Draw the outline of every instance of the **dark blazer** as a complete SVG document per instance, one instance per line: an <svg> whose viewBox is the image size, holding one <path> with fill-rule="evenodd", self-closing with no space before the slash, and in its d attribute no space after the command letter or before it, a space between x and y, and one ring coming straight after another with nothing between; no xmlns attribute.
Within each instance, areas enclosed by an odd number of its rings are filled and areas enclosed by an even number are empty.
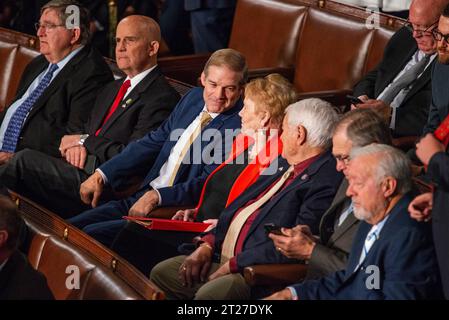
<svg viewBox="0 0 449 320"><path fill-rule="evenodd" d="M346 267L353 240L358 228L359 220L355 218L354 214L351 212L340 226L334 227L338 218L342 212L344 203L351 198L346 196L346 191L348 187L348 183L345 178L341 184L329 209L324 214L320 223L320 233L319 231L320 241L314 246L307 271L306 279L319 278L325 276L342 269Z"/></svg>
<svg viewBox="0 0 449 320"><path fill-rule="evenodd" d="M371 98L376 98L394 79L402 70L409 61L418 48L415 40L409 30L404 27L399 30L392 36L385 49L383 58L376 68L368 73L363 79L354 86L354 96L366 95ZM408 93L400 106L397 110L396 119L396 126L393 132L393 137L411 136L419 136L427 121L429 107L431 100L431 72L432 66L429 66L417 80Z"/></svg>
<svg viewBox="0 0 449 320"><path fill-rule="evenodd" d="M91 161L95 159L98 165L102 164L123 150L128 143L142 137L149 132L157 128L170 114L181 97L167 81L161 72L160 68L156 67L132 90L124 100L132 102L126 104L122 103L106 123L103 127L98 136L95 136L96 131L100 128L104 118L108 112L124 80L120 79L109 84L100 92L97 98L88 124L84 132L90 133L84 144L88 152L92 157L87 158ZM88 163L85 167L89 167Z"/></svg>
<svg viewBox="0 0 449 320"><path fill-rule="evenodd" d="M379 235L379 239L374 243L361 266L354 272L359 261L366 237L372 226L365 222L361 222L353 243L347 267L331 275L318 280L310 280L294 286L300 300L319 299L375 299L379 300L388 299L429 299L441 297L441 289L440 280L431 231L430 224L420 223L410 218L407 208L412 198L406 194L395 206L390 213L389 217ZM373 284L376 273L371 269L374 265L379 268L379 289L369 288L366 284Z"/></svg>
<svg viewBox="0 0 449 320"><path fill-rule="evenodd" d="M426 125L423 131L423 134L431 133L435 131L440 124L446 117L449 113L449 90L447 89L447 85L449 82L449 65L445 65L438 62L434 64L432 72L432 100L430 106L428 120Z"/></svg>
<svg viewBox="0 0 449 320"><path fill-rule="evenodd" d="M431 158L428 166L427 173L435 185L433 197L432 223L433 231L433 237L438 260L439 267L441 271L441 276L446 299L449 299L449 253L448 251L449 235L449 156L445 153L441 152L436 154Z"/></svg>
<svg viewBox="0 0 449 320"><path fill-rule="evenodd" d="M59 148L61 137L66 134L82 133L90 115L94 102L99 90L107 83L113 80L111 71L101 55L88 44L71 59L57 75L36 102L24 123L18 143L16 152L28 147L56 157L60 157ZM47 68L49 63L44 56L40 55L34 59L27 65L20 81L17 93L14 101L22 96L37 76ZM2 122L6 113L6 108L0 115L0 122Z"/></svg>
<svg viewBox="0 0 449 320"><path fill-rule="evenodd" d="M54 299L53 295L48 286L45 276L34 269L29 263L24 255L17 250L9 259L2 270L0 272L0 300L52 300Z"/></svg>
<svg viewBox="0 0 449 320"><path fill-rule="evenodd" d="M251 226L243 245L243 250L236 257L238 267L241 272L245 266L260 264L267 264L293 262L275 250L272 239L267 237L263 224L270 223L285 227L291 227L301 224L309 225L315 235L318 231L318 226L322 215L329 206L336 192L342 178L342 174L335 170L335 159L327 152L317 159L300 175L289 185L264 205ZM237 211L244 206L248 201L256 198L281 176L287 170L289 166L285 159L279 162L279 169L276 174L263 176L224 210L220 216L216 229L212 231L215 235L215 252L219 254L222 248L222 244L232 219Z"/></svg>
<svg viewBox="0 0 449 320"><path fill-rule="evenodd" d="M150 182L159 176L160 169L169 157L171 151L177 142L178 134L190 124L204 108L203 89L199 88L194 88L181 99L168 119L156 130L149 133L139 140L132 142L117 156L100 166L106 176L111 187L116 190L126 185L130 175L137 175L146 176L142 185L142 191L148 190ZM238 113L243 105L240 99L234 107L213 119L203 130L215 129L221 134L212 136L209 141L201 141L202 155L211 155L210 159L203 159L198 163L187 164L182 163L175 178L173 186L158 189L162 199L161 206L194 205L198 201L203 184L209 174L225 159L226 147L231 148L233 135L225 134L225 129L240 129L241 121ZM194 141L192 149L185 155L194 159L190 154L194 148L200 149ZM211 160L211 164L205 163ZM213 153L219 152L218 156Z"/></svg>

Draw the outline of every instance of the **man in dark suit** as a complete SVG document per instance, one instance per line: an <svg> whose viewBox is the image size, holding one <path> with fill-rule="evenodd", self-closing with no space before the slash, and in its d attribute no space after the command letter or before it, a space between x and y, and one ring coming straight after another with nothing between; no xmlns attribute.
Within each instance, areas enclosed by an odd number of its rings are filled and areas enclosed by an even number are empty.
<svg viewBox="0 0 449 320"><path fill-rule="evenodd" d="M298 224L306 224L316 234L321 216L330 203L343 176L335 170L335 161L327 150L330 146L333 127L337 119L336 113L328 103L318 99L307 99L289 106L283 124L282 140L283 144L282 156L287 160L279 163L279 170L264 179L260 179L226 208L221 214L216 228L201 238L198 248L189 256L179 256L163 261L153 268L150 278L171 299L250 299L250 290L241 273L244 267L256 264L283 263L292 262L276 250L272 242L267 236L264 225L270 223L288 228Z"/></svg>
<svg viewBox="0 0 449 320"><path fill-rule="evenodd" d="M18 212L17 208L11 200L4 196L0 196L0 300L44 300L54 299L53 295L48 286L45 277L31 266L26 257L18 251L18 247L21 233L25 227L25 225Z"/></svg>
<svg viewBox="0 0 449 320"><path fill-rule="evenodd" d="M242 106L241 95L246 78L247 70L245 58L238 52L232 49L223 49L214 53L206 64L200 79L205 88L195 88L183 97L167 120L158 128L135 142L131 143L118 155L100 166L93 175L81 185L80 191L82 199L86 204L91 204L95 208L73 218L69 221L104 244L109 245L126 221L121 218L127 215L141 217L145 216L158 206L193 205L198 201L203 183L209 174L223 161L235 135L235 129L240 128L240 118L238 114ZM96 208L104 185L108 185L115 191L129 184L130 176L141 176L145 177L140 190L132 196L122 201L113 201Z"/></svg>
<svg viewBox="0 0 449 320"><path fill-rule="evenodd" d="M348 183L344 178L330 206L326 211L321 219L318 239L312 235L310 229L304 225L299 225L291 229L282 229L282 236L270 232L269 236L273 241L275 246L285 257L308 261L308 266L306 279L319 278L345 268L347 263L353 239L358 228L359 220L354 217L351 198L346 195ZM376 112L369 109L360 109L347 112L337 124L333 134L332 152L336 160L336 170L344 173L346 178L351 149L365 146L374 143L391 144L391 138L389 130L383 120Z"/></svg>
<svg viewBox="0 0 449 320"><path fill-rule="evenodd" d="M426 126L423 131L423 134L431 133L435 131L435 130L446 117L449 113L449 92L447 89L447 84L449 81L449 44L447 36L449 33L449 5L444 9L439 21L438 28L434 32L434 36L437 41L438 57L438 61L434 66L432 72L432 101L430 107L428 120Z"/></svg>
<svg viewBox="0 0 449 320"><path fill-rule="evenodd" d="M26 68L20 82L14 102L0 114L0 165L5 163L13 157L16 152L27 148L37 150L53 156L59 156L59 145L61 137L66 134L81 132L90 115L91 107L100 88L113 79L111 71L99 53L89 45L88 12L74 1L68 0L53 0L46 4L42 9L37 31L40 42L40 49L41 55L35 58ZM66 8L75 4L79 10L79 21L73 21L72 12L66 13Z"/></svg>
<svg viewBox="0 0 449 320"><path fill-rule="evenodd" d="M349 183L347 194L351 196L354 206L354 215L362 221L354 240L346 269L334 273L318 280L309 280L281 290L268 298L272 299L304 300L317 299L429 299L441 297L441 285L431 231L430 225L417 222L409 217L407 210L410 200L411 178L410 162L404 154L390 146L379 144L374 144L352 151L347 175Z"/></svg>
<svg viewBox="0 0 449 320"><path fill-rule="evenodd" d="M412 217L418 221L428 222L432 217L432 222L433 238L438 259L439 268L442 280L444 290L445 298L449 300L449 256L447 248L449 241L448 237L449 223L449 174L449 155L445 152L446 147L431 134L427 134L424 138L420 140L416 147L416 154L419 159L427 168L427 175L434 186L433 192L425 193L418 196L411 202L408 209Z"/></svg>
<svg viewBox="0 0 449 320"><path fill-rule="evenodd" d="M449 177L448 173L449 165L449 157L447 153L447 145L443 144L435 138L433 134L428 132L427 135L418 142L416 148L416 154L420 161L427 167L427 171L426 175L434 185L433 193L425 193L416 197L411 203L409 207L409 211L412 217L419 221L428 221L432 215L433 236L446 300L449 299L449 255L447 250L449 242L449 205ZM442 35L438 37L439 58L438 71L434 70L433 79L443 80L443 78L447 77L449 60L449 44L446 37L449 33L449 4L440 18L438 29L437 31ZM429 118L428 128L430 132L433 132L448 115L447 102L447 81L443 82L434 82L433 87L433 101Z"/></svg>
<svg viewBox="0 0 449 320"><path fill-rule="evenodd" d="M429 106L431 99L431 71L436 55L436 42L433 38L432 31L436 26L441 12L447 0L414 0L410 7L409 24L395 33L390 40L385 49L383 58L376 68L367 74L354 88L354 95L359 97L364 102L355 106L359 108L372 108L378 111L391 126L393 138L402 138L401 144L406 148L413 145L415 138L403 138L408 136L416 137L420 135L427 120Z"/></svg>
<svg viewBox="0 0 449 320"><path fill-rule="evenodd" d="M117 38L116 54L118 67L127 75L126 79L121 79L107 85L97 97L90 119L85 128L80 134L66 135L62 138L60 145L60 158L52 157L41 152L29 149L18 152L8 164L3 177L5 185L21 193L42 204L47 208L64 217L70 217L88 208L79 200L79 187L98 166L121 152L129 142L140 138L157 127L167 118L179 99L179 95L168 83L157 65L157 55L160 39L160 29L153 19L143 16L129 16L120 22L117 28Z"/></svg>

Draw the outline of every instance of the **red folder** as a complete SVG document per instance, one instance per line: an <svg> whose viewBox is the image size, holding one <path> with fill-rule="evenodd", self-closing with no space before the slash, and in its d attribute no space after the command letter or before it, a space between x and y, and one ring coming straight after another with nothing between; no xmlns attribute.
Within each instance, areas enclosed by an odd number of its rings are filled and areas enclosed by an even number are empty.
<svg viewBox="0 0 449 320"><path fill-rule="evenodd" d="M179 231L190 232L195 232L197 233L205 231L211 224L199 222L192 222L175 220L167 219L149 218L143 217L135 217L125 216L122 218L133 221L143 226L148 229L153 230Z"/></svg>
<svg viewBox="0 0 449 320"><path fill-rule="evenodd" d="M434 136L440 141L447 147L447 146L449 142L449 116L447 116L442 122L436 130L435 129Z"/></svg>

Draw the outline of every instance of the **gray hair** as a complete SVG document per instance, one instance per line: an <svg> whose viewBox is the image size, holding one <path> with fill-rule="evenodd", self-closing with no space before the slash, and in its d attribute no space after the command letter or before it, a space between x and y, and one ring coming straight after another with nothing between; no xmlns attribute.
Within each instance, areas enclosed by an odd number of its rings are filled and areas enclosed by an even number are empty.
<svg viewBox="0 0 449 320"><path fill-rule="evenodd" d="M350 155L351 161L360 156L374 155L378 155L379 162L375 169L377 182L386 177L393 177L397 183L396 191L400 194L404 194L410 191L412 185L411 180L411 165L410 161L403 152L391 146L383 144L374 144L376 143L358 148L353 148Z"/></svg>
<svg viewBox="0 0 449 320"><path fill-rule="evenodd" d="M79 10L79 18L80 38L78 42L83 45L88 44L90 37L90 27L89 29L90 21L90 17L88 9L82 5L78 1L72 0L51 0L42 7L40 12L42 16L42 14L45 10L50 9L56 11L60 19L61 23L67 27L66 23L69 18L74 13L69 10L69 12L66 12L67 7L72 6L76 6ZM77 20L75 23L78 24Z"/></svg>
<svg viewBox="0 0 449 320"><path fill-rule="evenodd" d="M335 125L338 120L338 115L331 104L323 100L316 98L311 98L302 100L288 106L285 113L288 118L288 123L293 126L303 126L307 131L307 141L310 146L315 147L320 147L327 150L330 146L332 141L332 133Z"/></svg>
<svg viewBox="0 0 449 320"><path fill-rule="evenodd" d="M354 147L361 147L373 143L387 144L391 146L392 142L389 126L385 122L375 111L368 109L356 109L344 114L336 125L335 127L334 134L342 130L346 130L346 135Z"/></svg>

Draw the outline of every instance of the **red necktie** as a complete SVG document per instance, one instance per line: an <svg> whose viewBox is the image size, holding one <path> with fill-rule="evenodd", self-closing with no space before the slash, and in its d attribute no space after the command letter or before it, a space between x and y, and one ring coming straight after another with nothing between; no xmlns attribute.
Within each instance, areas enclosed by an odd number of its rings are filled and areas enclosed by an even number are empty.
<svg viewBox="0 0 449 320"><path fill-rule="evenodd" d="M447 147L449 142L449 116L447 116L435 131L434 134L435 137L440 141Z"/></svg>
<svg viewBox="0 0 449 320"><path fill-rule="evenodd" d="M119 104L122 100L125 94L131 85L130 80L126 80L121 86L117 95L105 118L104 119L102 124L98 130L96 131L95 136L99 136L98 135L101 131L103 127L108 120L116 110Z"/></svg>

